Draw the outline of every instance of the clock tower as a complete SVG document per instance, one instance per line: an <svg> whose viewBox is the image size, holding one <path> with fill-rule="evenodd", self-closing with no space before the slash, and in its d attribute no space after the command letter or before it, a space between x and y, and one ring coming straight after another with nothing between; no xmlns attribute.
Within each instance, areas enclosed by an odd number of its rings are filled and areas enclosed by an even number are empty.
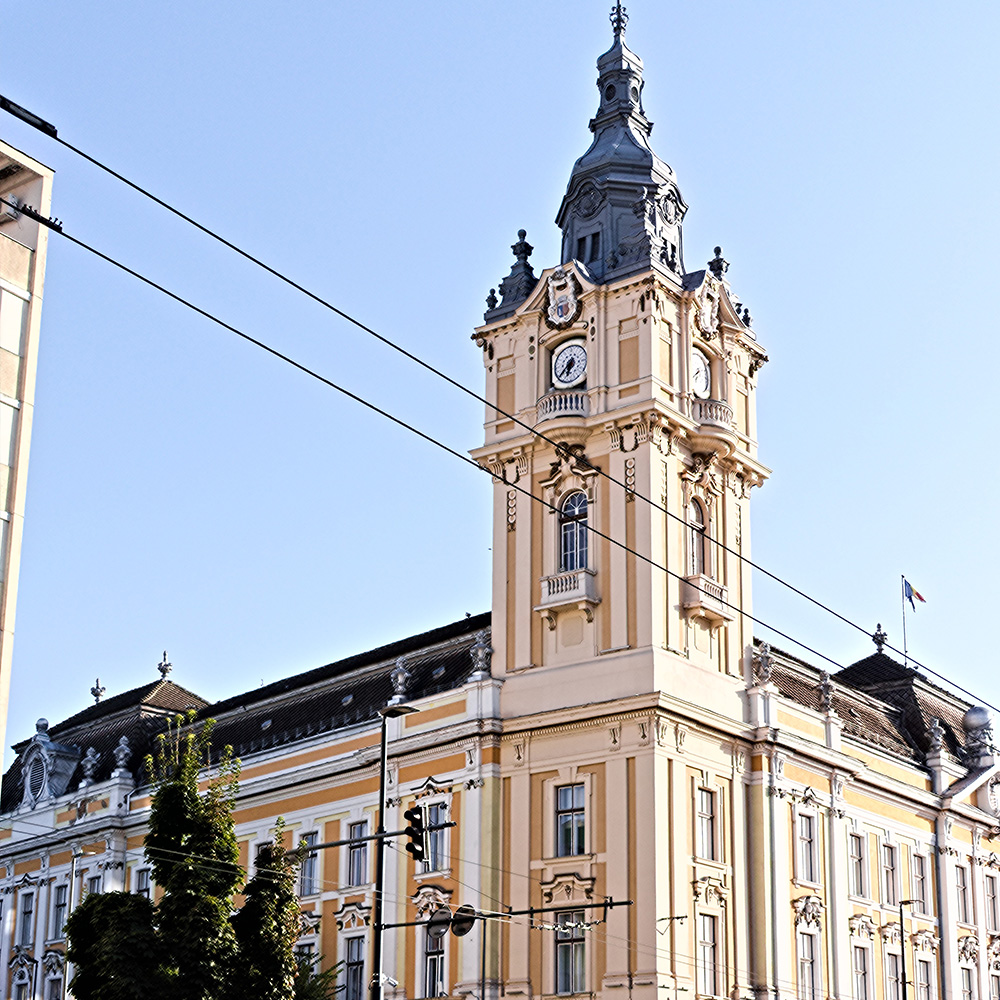
<svg viewBox="0 0 1000 1000"><path fill-rule="evenodd" d="M720 247L704 269L685 269L682 225L687 209L674 172L650 147L652 124L643 111L643 62L624 42L625 13L619 5L612 14L613 44L598 60L598 109L589 126L594 139L574 166L555 221L562 231L561 261L535 275L524 230L518 234L512 271L488 297L484 324L473 335L483 353L488 399L484 445L472 454L494 474L493 673L504 679L503 714L510 717L571 704L590 704L657 690L741 718L752 640L750 575L740 556L749 556L749 496L769 473L757 460L755 405L757 374L766 357L745 310L732 293Z"/></svg>

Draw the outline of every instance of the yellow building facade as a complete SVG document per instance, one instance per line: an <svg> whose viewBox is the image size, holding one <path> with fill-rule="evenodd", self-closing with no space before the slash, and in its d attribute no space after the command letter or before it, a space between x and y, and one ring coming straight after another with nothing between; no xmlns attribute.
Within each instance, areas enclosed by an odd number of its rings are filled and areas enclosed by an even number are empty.
<svg viewBox="0 0 1000 1000"><path fill-rule="evenodd" d="M20 743L0 801L0 993L21 1000L60 996L66 977L62 922L84 893L117 889L155 895L143 839L151 797L141 758L169 715L190 708L217 721L216 744L231 744L244 764L235 815L245 867L283 816L288 845L354 842L316 850L301 871L302 947L343 965L344 1000L364 1000L371 975L373 858L366 841L378 822L380 710L393 699L417 711L388 721L387 829L401 830L405 811L420 806L429 825L456 824L431 834L426 862L415 864L396 839L386 853L385 924L385 949L386 995L392 1000L420 997L791 1000L1000 1000L999 765L987 715L883 654L881 649L834 675L754 639L750 567L750 496L769 476L757 453L756 398L764 351L718 247L704 269L686 270L681 226L687 209L674 173L650 148L641 61L624 43L624 11L617 7L612 48L598 59L599 100L591 146L576 163L557 220L563 234L561 263L534 272L524 231L513 246L515 261L472 336L483 359L487 401L484 444L472 454L493 475L493 610L210 705L170 679L165 656L160 679L100 702ZM464 904L483 916L467 935L433 938L424 925L434 911Z"/></svg>

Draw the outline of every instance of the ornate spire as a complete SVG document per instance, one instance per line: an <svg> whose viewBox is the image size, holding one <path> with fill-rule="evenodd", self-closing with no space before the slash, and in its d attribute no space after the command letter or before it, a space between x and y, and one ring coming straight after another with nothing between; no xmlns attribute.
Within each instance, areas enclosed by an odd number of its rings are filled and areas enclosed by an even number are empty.
<svg viewBox="0 0 1000 1000"><path fill-rule="evenodd" d="M99 702L106 692L106 687L101 686L99 677L95 680L95 684L91 689L91 693L95 700L95 704Z"/></svg>
<svg viewBox="0 0 1000 1000"><path fill-rule="evenodd" d="M158 664L157 668L160 673L163 680L165 680L172 669L172 664L168 662L167 651L164 649L162 661Z"/></svg>
<svg viewBox="0 0 1000 1000"><path fill-rule="evenodd" d="M670 167L653 152L648 140L653 127L642 106L643 61L625 45L623 37L628 16L619 1L609 17L614 31L613 46L598 59L599 107L589 126L595 136L590 147L575 165L556 220L563 232L562 263L576 260L584 264L592 279L602 283L654 268L670 274L679 282L683 274L681 223L687 208Z"/></svg>
<svg viewBox="0 0 1000 1000"><path fill-rule="evenodd" d="M519 304L529 296L537 283L537 279L528 260L534 248L526 241L526 230L522 229L518 231L518 241L510 247L516 258L509 275L502 280L499 287L501 298L498 304L493 288L487 299L488 309L483 319L488 322L511 315Z"/></svg>
<svg viewBox="0 0 1000 1000"><path fill-rule="evenodd" d="M883 651L883 647L888 640L888 635L882 628L881 624L879 622L875 632L872 636L872 639L880 655Z"/></svg>

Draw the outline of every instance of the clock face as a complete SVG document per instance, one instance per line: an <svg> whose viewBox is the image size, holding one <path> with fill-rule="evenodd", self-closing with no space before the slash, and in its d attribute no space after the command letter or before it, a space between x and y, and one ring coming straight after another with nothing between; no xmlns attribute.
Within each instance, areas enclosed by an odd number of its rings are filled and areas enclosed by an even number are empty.
<svg viewBox="0 0 1000 1000"><path fill-rule="evenodd" d="M587 364L587 353L584 344L578 341L572 341L561 346L553 353L552 364L552 381L555 388L568 388L578 385L583 382L586 376Z"/></svg>
<svg viewBox="0 0 1000 1000"><path fill-rule="evenodd" d="M709 359L700 351L696 349L692 352L691 371L691 386L693 394L700 399L709 398L711 391L711 375Z"/></svg>

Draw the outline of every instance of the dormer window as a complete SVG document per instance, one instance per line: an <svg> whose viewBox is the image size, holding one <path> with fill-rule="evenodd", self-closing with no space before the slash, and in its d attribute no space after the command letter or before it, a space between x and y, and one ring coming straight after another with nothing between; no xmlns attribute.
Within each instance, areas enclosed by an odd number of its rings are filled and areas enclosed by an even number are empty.
<svg viewBox="0 0 1000 1000"><path fill-rule="evenodd" d="M32 799L37 799L41 794L45 784L45 765L42 757L38 755L32 761L28 770L28 789Z"/></svg>
<svg viewBox="0 0 1000 1000"><path fill-rule="evenodd" d="M577 240L577 248L576 259L582 262L587 263L593 262L599 259L600 255L600 232L598 231L591 234L579 237Z"/></svg>

